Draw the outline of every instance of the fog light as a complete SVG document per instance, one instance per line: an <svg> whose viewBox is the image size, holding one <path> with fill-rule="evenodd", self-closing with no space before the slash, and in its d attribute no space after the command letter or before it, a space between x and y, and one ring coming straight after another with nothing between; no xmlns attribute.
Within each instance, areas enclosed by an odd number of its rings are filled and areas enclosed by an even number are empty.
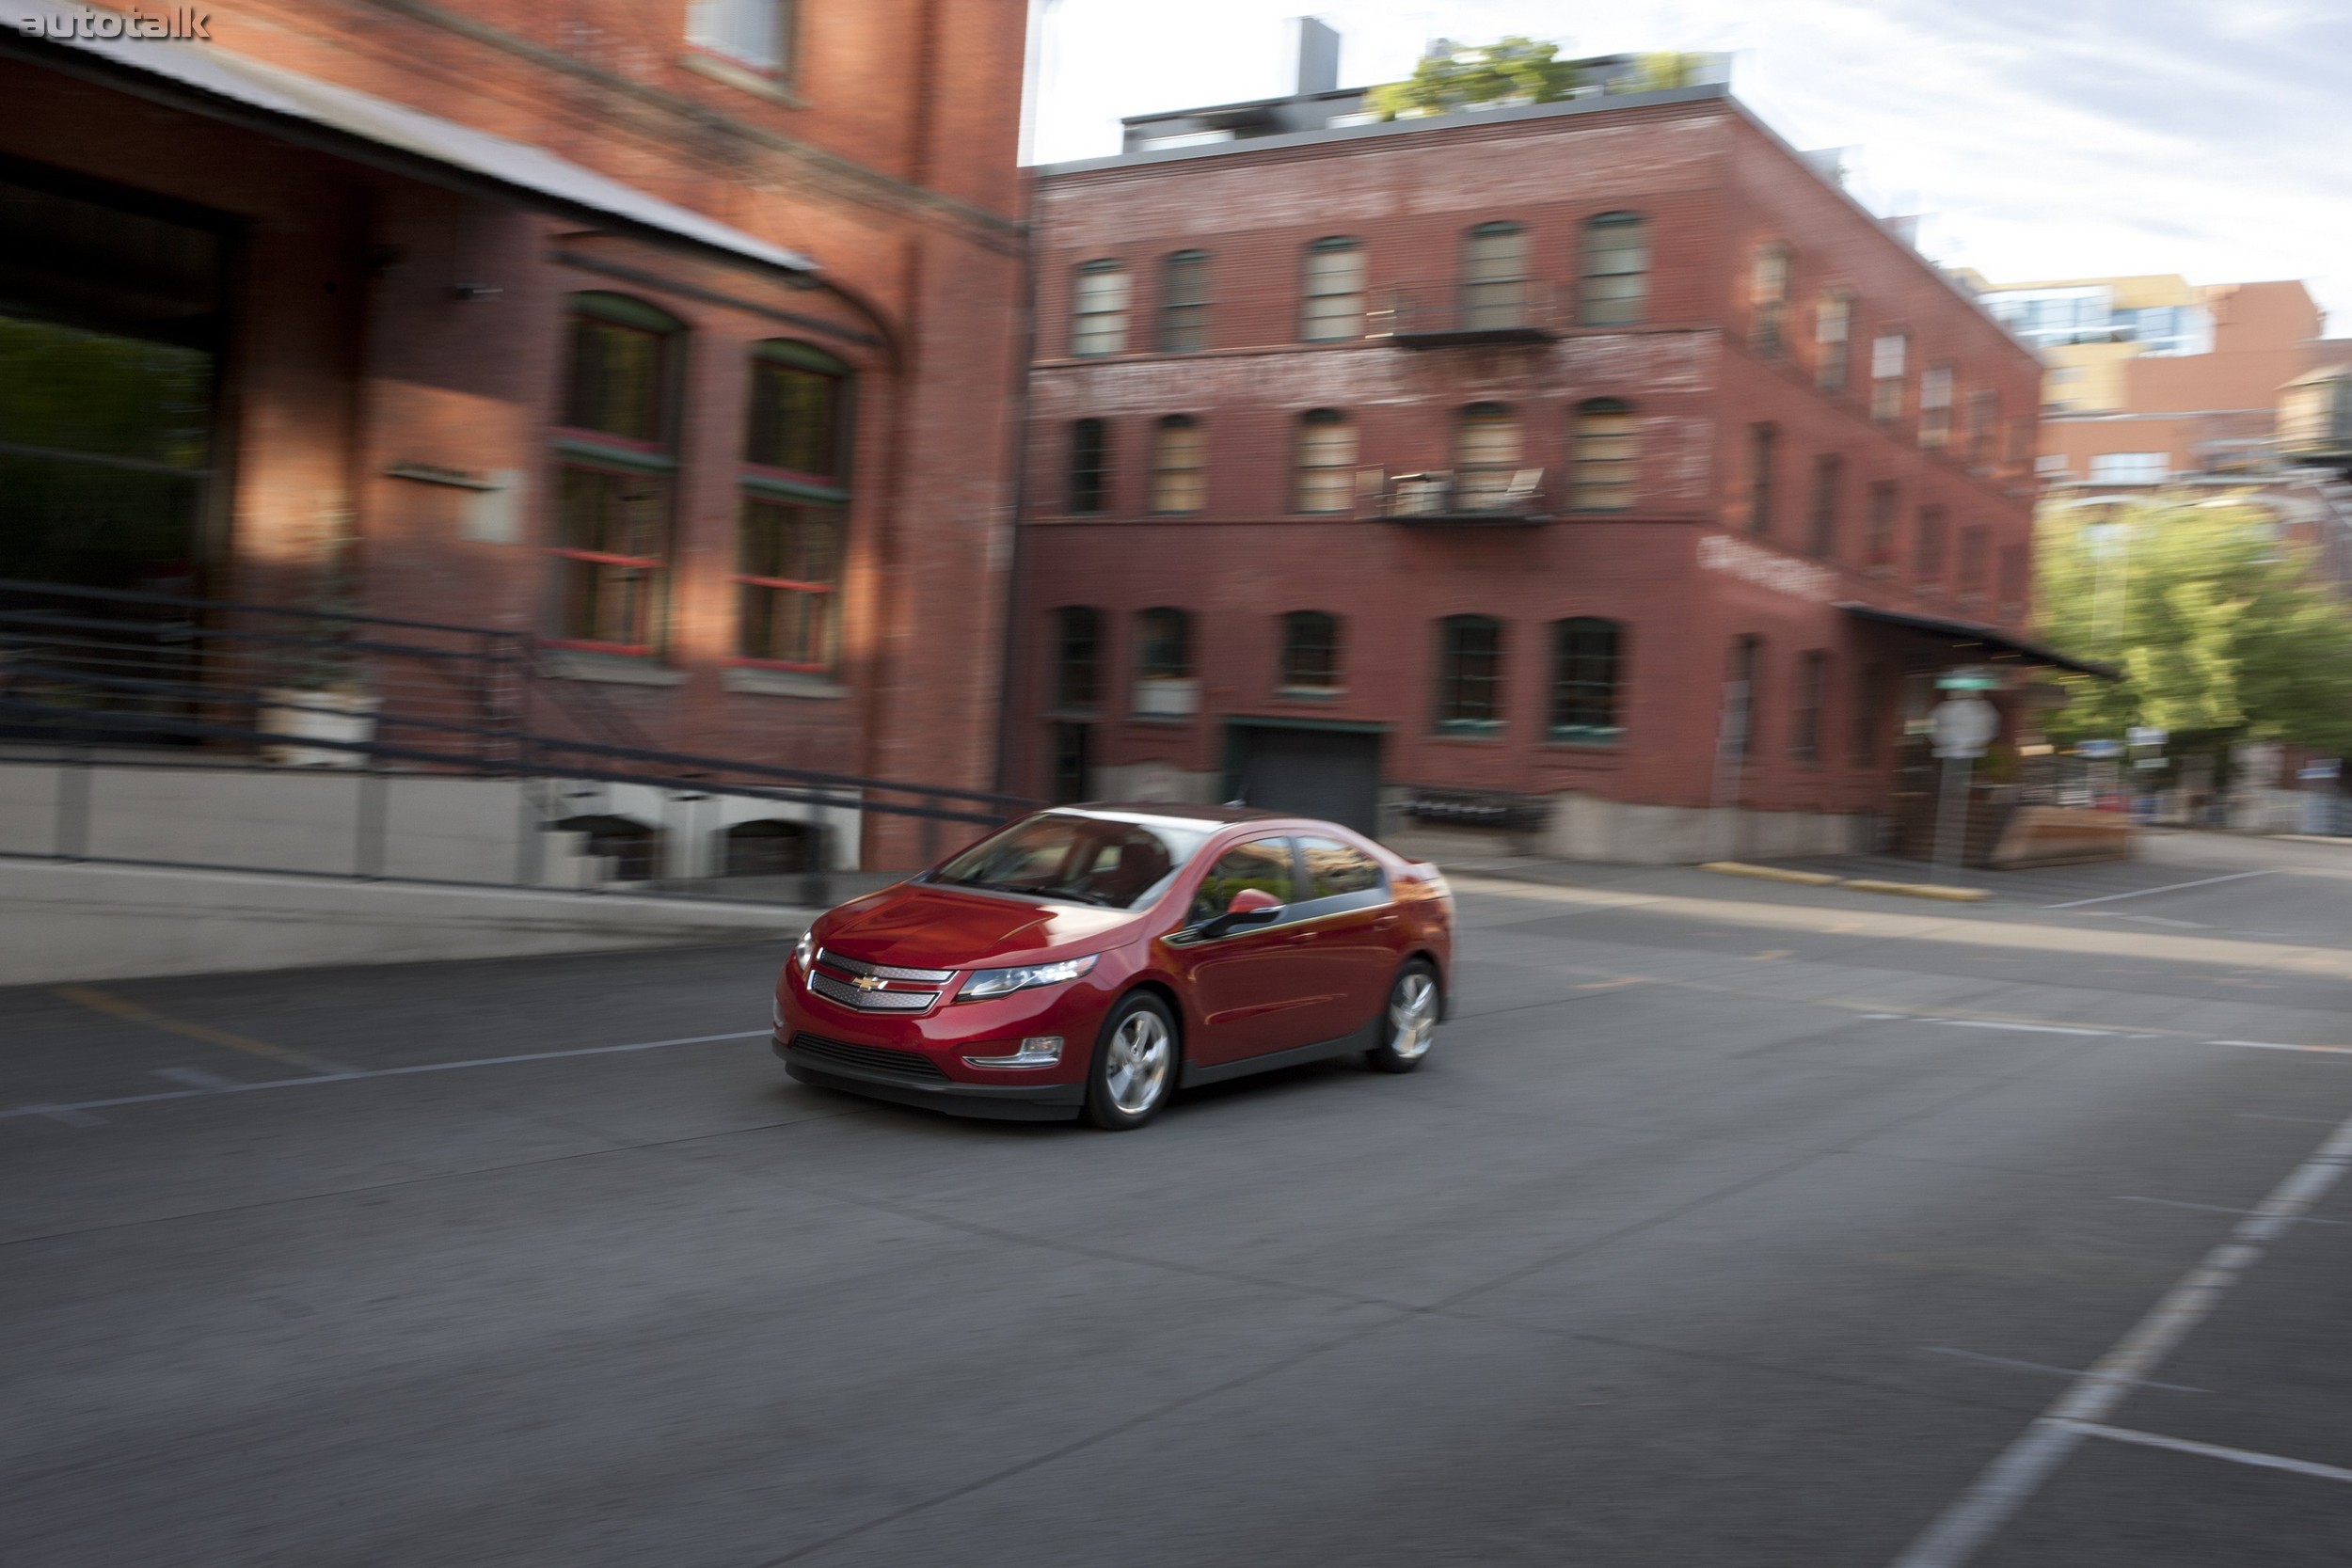
<svg viewBox="0 0 2352 1568"><path fill-rule="evenodd" d="M987 1056L966 1055L962 1059L969 1066L985 1069L1028 1069L1057 1065L1060 1061L1064 1041L1062 1037L1032 1037L1023 1039L1019 1051L1009 1054Z"/></svg>

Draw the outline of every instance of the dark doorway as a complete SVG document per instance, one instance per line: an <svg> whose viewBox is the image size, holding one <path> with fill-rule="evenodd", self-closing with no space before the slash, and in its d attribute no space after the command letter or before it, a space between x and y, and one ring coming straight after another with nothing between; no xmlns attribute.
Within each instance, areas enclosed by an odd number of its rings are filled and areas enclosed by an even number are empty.
<svg viewBox="0 0 2352 1568"><path fill-rule="evenodd" d="M819 869L811 857L817 835L809 824L773 819L759 819L735 824L725 832L724 876L731 877L787 875Z"/></svg>
<svg viewBox="0 0 2352 1568"><path fill-rule="evenodd" d="M1084 721L1057 721L1051 725L1052 768L1049 804L1073 804L1088 800L1090 769L1091 726Z"/></svg>
<svg viewBox="0 0 2352 1568"><path fill-rule="evenodd" d="M596 815L566 817L552 824L553 829L584 833L587 837L586 853L612 859L612 879L619 882L650 881L659 877L660 869L660 835L655 827L621 816Z"/></svg>
<svg viewBox="0 0 2352 1568"><path fill-rule="evenodd" d="M1238 797L1250 806L1312 816L1337 822L1368 834L1376 831L1380 775L1380 735L1370 733L1234 724L1230 730Z"/></svg>

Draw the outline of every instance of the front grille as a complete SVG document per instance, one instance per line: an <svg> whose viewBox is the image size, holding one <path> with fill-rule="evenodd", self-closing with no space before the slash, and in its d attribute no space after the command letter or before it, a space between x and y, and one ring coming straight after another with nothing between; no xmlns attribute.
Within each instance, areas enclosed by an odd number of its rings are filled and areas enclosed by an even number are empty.
<svg viewBox="0 0 2352 1568"><path fill-rule="evenodd" d="M954 977L955 971L913 968L885 965L851 958L831 951L819 949L817 961L852 975L892 980L942 985Z"/></svg>
<svg viewBox="0 0 2352 1568"><path fill-rule="evenodd" d="M810 973L808 983L812 991L838 1004L861 1010L914 1013L925 1011L937 1000L940 993L935 990L864 990L821 970Z"/></svg>
<svg viewBox="0 0 2352 1568"><path fill-rule="evenodd" d="M946 1076L934 1061L918 1053L893 1049L858 1045L803 1033L794 1034L787 1049L790 1056L819 1065L832 1064L908 1078L944 1081Z"/></svg>

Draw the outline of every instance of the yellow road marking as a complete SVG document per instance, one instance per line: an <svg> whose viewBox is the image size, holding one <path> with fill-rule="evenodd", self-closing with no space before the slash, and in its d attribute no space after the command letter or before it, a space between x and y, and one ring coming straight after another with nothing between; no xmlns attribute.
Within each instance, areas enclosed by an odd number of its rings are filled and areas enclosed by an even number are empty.
<svg viewBox="0 0 2352 1568"><path fill-rule="evenodd" d="M53 994L108 1016L207 1043L328 1074L342 1073L352 1069L303 1053L203 1024L171 1018L132 1002L85 986L53 987Z"/></svg>

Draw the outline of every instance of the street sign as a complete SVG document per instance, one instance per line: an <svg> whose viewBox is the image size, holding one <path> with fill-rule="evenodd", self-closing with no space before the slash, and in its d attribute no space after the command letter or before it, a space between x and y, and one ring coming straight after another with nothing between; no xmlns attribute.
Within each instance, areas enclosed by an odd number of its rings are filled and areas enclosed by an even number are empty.
<svg viewBox="0 0 2352 1568"><path fill-rule="evenodd" d="M1945 690L1978 691L1998 689L2000 683L1998 675L1994 672L1979 667L1959 667L1941 673L1935 682L1937 689Z"/></svg>
<svg viewBox="0 0 2352 1568"><path fill-rule="evenodd" d="M2100 738L2082 741L2075 747L2075 754L2087 760L2110 760L2120 756L2123 749L2122 744L2112 738Z"/></svg>
<svg viewBox="0 0 2352 1568"><path fill-rule="evenodd" d="M2169 731L2163 728L2149 726L2131 726L2127 731L2128 744L2135 747L2162 747L2169 741Z"/></svg>
<svg viewBox="0 0 2352 1568"><path fill-rule="evenodd" d="M1964 759L1981 757L1987 743L1999 732L1999 713L1992 705L1973 696L1960 696L1942 701L1931 714L1935 756Z"/></svg>

